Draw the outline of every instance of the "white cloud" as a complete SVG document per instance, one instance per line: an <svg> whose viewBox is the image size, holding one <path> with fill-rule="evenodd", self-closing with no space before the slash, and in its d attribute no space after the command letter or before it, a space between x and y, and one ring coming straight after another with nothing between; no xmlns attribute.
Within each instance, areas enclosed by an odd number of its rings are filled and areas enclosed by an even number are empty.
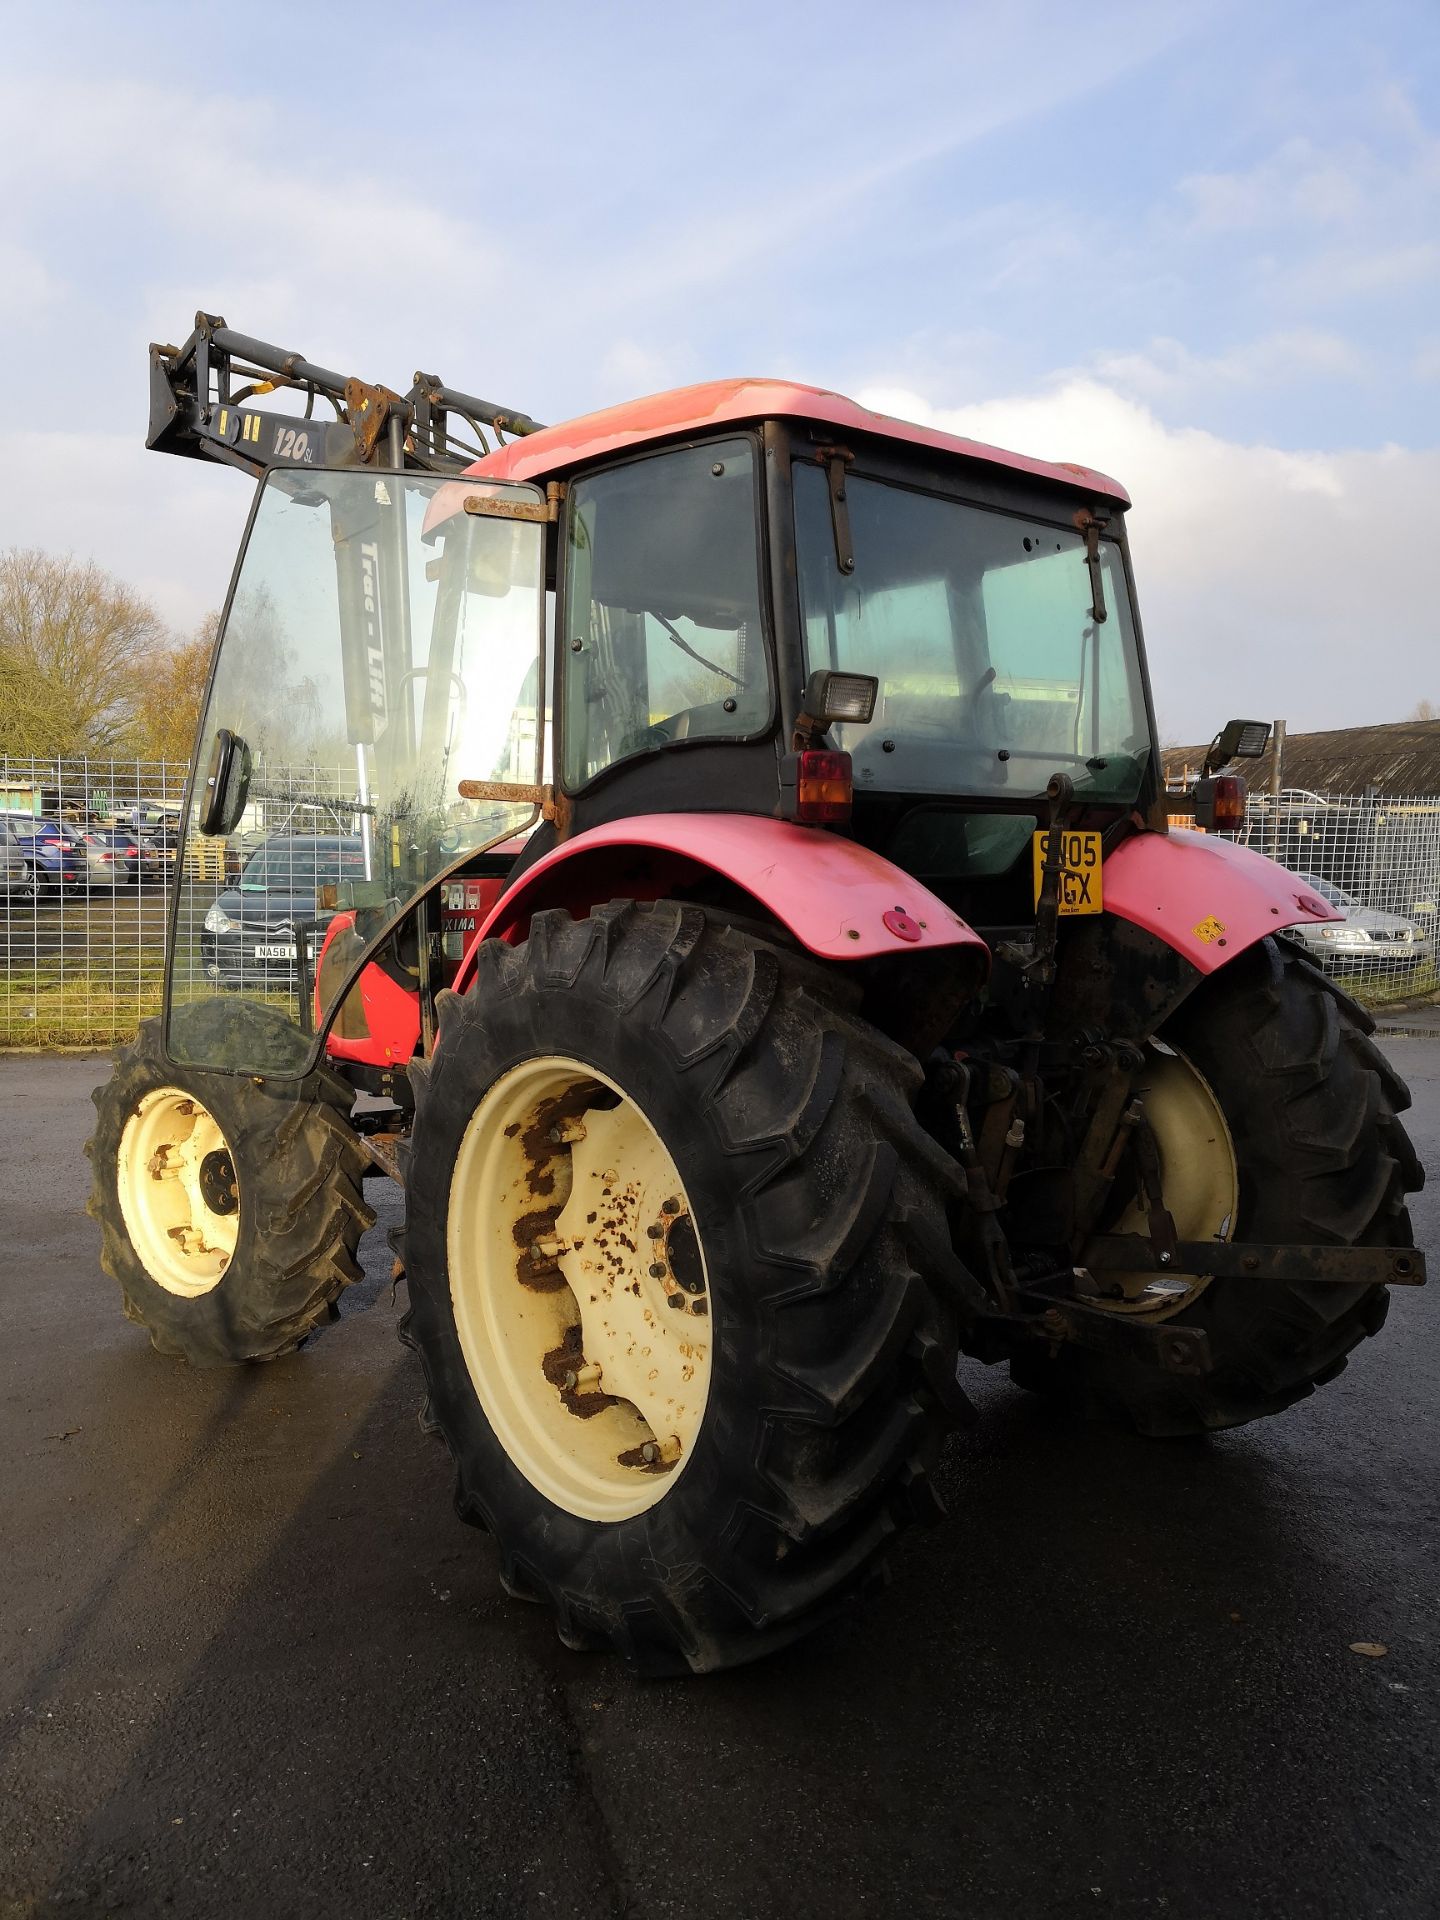
<svg viewBox="0 0 1440 1920"><path fill-rule="evenodd" d="M1364 379L1372 373L1371 356L1350 341L1330 332L1304 328L1276 332L1216 355L1198 355L1174 338L1154 339L1145 350L1102 353L1095 358L1094 371L1107 383L1150 399L1172 401L1182 396L1203 396L1219 387L1234 391L1275 386L1317 377L1328 381Z"/></svg>
<svg viewBox="0 0 1440 1920"><path fill-rule="evenodd" d="M1227 251L1249 250L1261 287L1292 309L1391 296L1440 275L1440 143L1405 92L1390 85L1353 103L1364 137L1291 137L1249 169L1190 173L1177 183L1182 236L1188 245L1218 244ZM1256 253L1262 235L1269 251Z"/></svg>
<svg viewBox="0 0 1440 1920"><path fill-rule="evenodd" d="M1245 171L1194 173L1181 179L1178 187L1196 229L1231 232L1294 221L1323 226L1349 221L1364 209L1366 185L1372 182L1378 164L1367 148L1354 143L1330 151L1318 147L1308 138L1291 138L1264 161Z"/></svg>
<svg viewBox="0 0 1440 1920"><path fill-rule="evenodd" d="M93 220L111 219L129 238L133 278L143 286L141 319L155 338L173 338L192 315L197 292L239 325L263 311L267 327L313 335L316 314L344 336L335 349L347 350L357 331L379 346L413 345L414 313L399 323L400 300L380 294L409 261L418 276L433 272L444 295L428 305L425 318L438 345L457 339L503 294L508 263L479 220L446 212L440 196L396 186L386 175L381 149L356 143L327 164L306 167L274 101L217 94L196 96L136 82L99 83L73 78L42 90L0 82L0 238L73 213L77 193L97 200ZM307 336L302 347L323 363L326 349ZM377 377L408 380L413 366L398 374L380 368ZM69 271L78 279L87 253L83 249Z"/></svg>
<svg viewBox="0 0 1440 1920"><path fill-rule="evenodd" d="M979 440L1094 466L1121 479L1136 502L1128 520L1158 708L1166 732L1185 739L1206 737L1234 710L1284 717L1295 730L1402 719L1423 691L1440 644L1440 553L1433 527L1434 503L1440 496L1440 448L1300 453L1230 441L1199 429L1167 426L1150 408L1092 377L1070 376L1037 391L954 409L936 408L914 392L876 388L866 402Z"/></svg>
<svg viewBox="0 0 1440 1920"><path fill-rule="evenodd" d="M0 547L37 546L94 560L151 601L170 626L186 632L223 599L252 493L243 479L228 470L195 461L162 460L146 454L133 436L82 431L60 432L20 429L0 431Z"/></svg>

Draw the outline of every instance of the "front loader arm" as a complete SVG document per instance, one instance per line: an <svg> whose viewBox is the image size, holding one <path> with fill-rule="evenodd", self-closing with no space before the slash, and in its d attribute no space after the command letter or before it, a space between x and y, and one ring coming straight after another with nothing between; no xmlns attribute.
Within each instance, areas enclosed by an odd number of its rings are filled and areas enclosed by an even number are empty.
<svg viewBox="0 0 1440 1920"><path fill-rule="evenodd" d="M302 356L230 329L222 317L200 312L184 346L150 345L150 417L146 444L152 449L189 457L216 459L258 477L275 468L378 466L455 472L490 451L487 430L499 439L536 432L539 424L526 415L446 387L435 376L417 372L406 395L315 364ZM284 388L304 398L303 414L287 417L245 403ZM457 440L451 420L459 421L471 437ZM314 416L317 400L327 405L334 417Z"/></svg>

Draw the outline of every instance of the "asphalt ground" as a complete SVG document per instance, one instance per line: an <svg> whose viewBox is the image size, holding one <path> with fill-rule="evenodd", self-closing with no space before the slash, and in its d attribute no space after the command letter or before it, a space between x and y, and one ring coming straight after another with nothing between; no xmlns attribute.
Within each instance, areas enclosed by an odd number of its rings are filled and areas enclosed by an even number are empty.
<svg viewBox="0 0 1440 1920"><path fill-rule="evenodd" d="M8 1155L0 1193L0 1920L50 1913L198 1916L914 1916L1431 1916L1440 1911L1436 1360L1440 1291L1396 1291L1388 1326L1329 1388L1282 1418L1204 1442L1160 1444L1066 1424L992 1370L972 1369L979 1428L952 1441L942 1476L950 1521L902 1543L891 1588L822 1636L767 1664L698 1681L647 1684L559 1646L544 1615L501 1594L490 1544L454 1520L443 1448L418 1430L419 1370L397 1343L386 1256L376 1235L340 1323L286 1361L238 1373L198 1373L153 1354L98 1270L82 1149L103 1057L0 1057ZM1421 1016L1386 1044L1413 1089L1421 1155L1440 1159L1440 1018ZM1414 1209L1422 1245L1440 1239L1440 1187Z"/></svg>

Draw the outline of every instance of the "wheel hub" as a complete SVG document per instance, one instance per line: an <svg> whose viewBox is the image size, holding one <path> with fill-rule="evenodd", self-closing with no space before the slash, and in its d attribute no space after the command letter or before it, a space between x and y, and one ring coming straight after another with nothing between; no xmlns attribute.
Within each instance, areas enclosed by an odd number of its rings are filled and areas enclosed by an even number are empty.
<svg viewBox="0 0 1440 1920"><path fill-rule="evenodd" d="M200 1162L198 1170L198 1182L201 1197L209 1211L216 1216L225 1217L238 1211L238 1183L228 1149L220 1148L207 1153Z"/></svg>
<svg viewBox="0 0 1440 1920"><path fill-rule="evenodd" d="M1163 1199L1182 1241L1228 1240L1233 1236L1238 1202L1238 1172L1234 1146L1227 1123L1211 1088L1193 1064L1174 1050L1151 1047L1137 1088L1159 1153ZM1087 1303L1114 1312L1165 1320L1192 1303L1210 1283L1208 1277L1157 1276L1153 1273L1105 1273L1105 1280L1116 1292ZM1105 1231L1120 1234L1149 1234L1148 1217L1137 1197Z"/></svg>
<svg viewBox="0 0 1440 1920"><path fill-rule="evenodd" d="M640 1106L618 1087L579 1061L550 1057L514 1068L487 1092L468 1124L452 1177L448 1238L452 1299L461 1346L482 1408L516 1465L548 1499L583 1518L619 1520L655 1504L689 1460L708 1398L711 1346L709 1291L701 1239L673 1158Z"/></svg>
<svg viewBox="0 0 1440 1920"><path fill-rule="evenodd" d="M228 1268L238 1240L241 1195L231 1150L216 1120L202 1104L179 1088L161 1088L144 1095L122 1130L117 1165L117 1188L122 1215L133 1246L150 1277L168 1291L184 1296L200 1296L217 1286Z"/></svg>

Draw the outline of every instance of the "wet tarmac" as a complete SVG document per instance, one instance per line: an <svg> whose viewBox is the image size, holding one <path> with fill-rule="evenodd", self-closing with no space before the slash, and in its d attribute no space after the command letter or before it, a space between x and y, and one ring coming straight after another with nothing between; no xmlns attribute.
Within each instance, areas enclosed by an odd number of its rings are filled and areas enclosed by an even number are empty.
<svg viewBox="0 0 1440 1920"><path fill-rule="evenodd" d="M386 1254L376 1235L341 1321L295 1357L244 1373L199 1374L153 1354L98 1270L82 1152L99 1057L0 1057L10 1157L0 1187L0 1920L55 1913L199 1916L903 1916L1419 1917L1440 1913L1440 1424L1435 1413L1440 1289L1396 1293L1388 1326L1329 1388L1280 1419L1206 1442L1161 1444L1065 1425L995 1372L972 1369L980 1427L952 1442L942 1474L950 1521L902 1543L891 1588L821 1637L766 1665L706 1680L648 1685L558 1645L544 1616L502 1596L489 1544L453 1519L444 1450L418 1430L418 1368L396 1342ZM1440 1167L1440 1031L1410 1018L1385 1044L1414 1087L1420 1151ZM1440 1184L1415 1207L1422 1245L1440 1241Z"/></svg>

